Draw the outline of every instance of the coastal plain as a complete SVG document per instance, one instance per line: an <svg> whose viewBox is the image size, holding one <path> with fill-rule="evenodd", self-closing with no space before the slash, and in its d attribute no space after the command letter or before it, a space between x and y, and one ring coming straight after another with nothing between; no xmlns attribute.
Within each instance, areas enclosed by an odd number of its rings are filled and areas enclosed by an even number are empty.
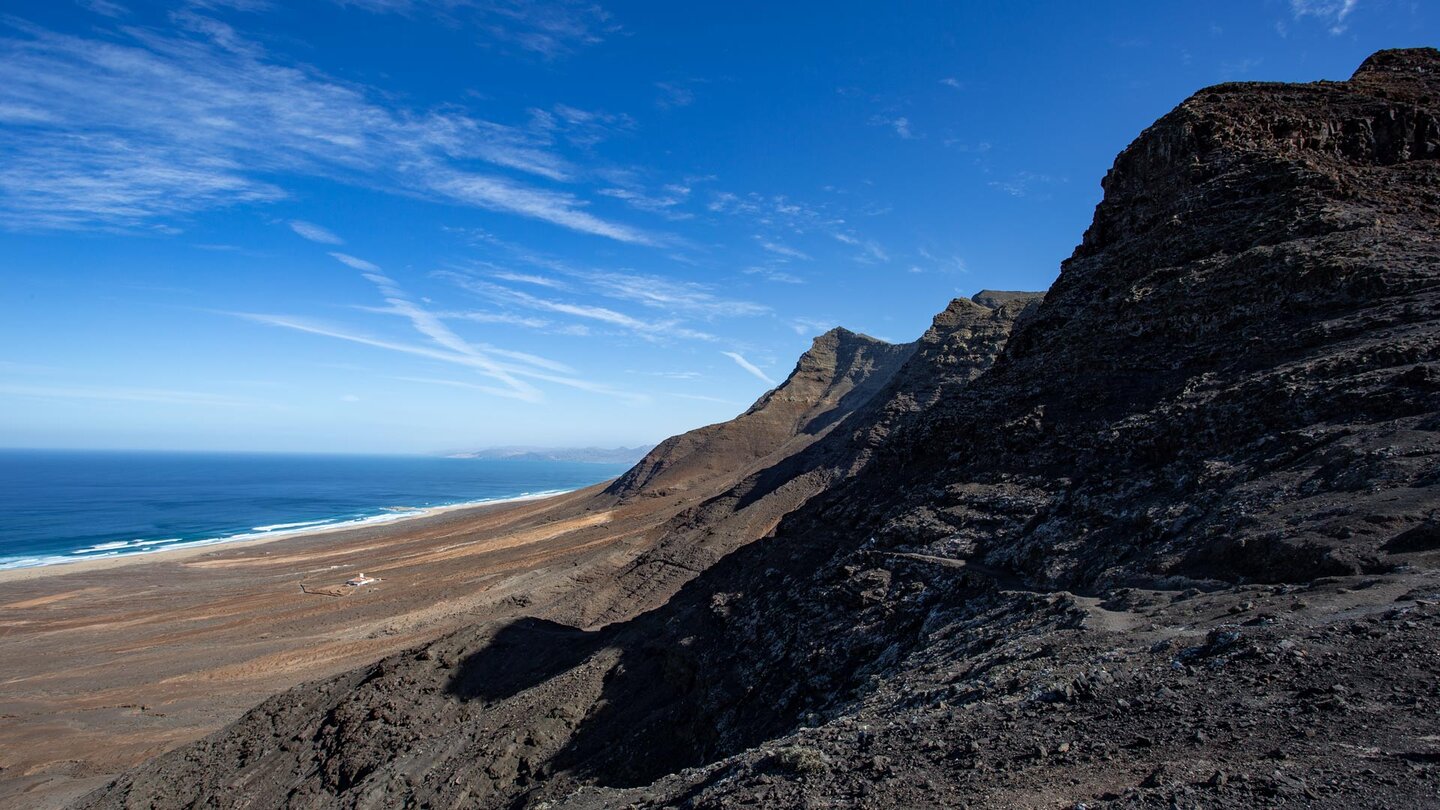
<svg viewBox="0 0 1440 810"><path fill-rule="evenodd" d="M210 733L271 694L307 680L333 675L470 623L515 615L540 595L615 555L625 557L625 540L644 533L657 517L622 509L590 510L580 508L599 488L538 500L468 508L378 525L0 573L0 807L59 807L140 761ZM380 581L358 588L345 587L345 580L362 572Z"/></svg>

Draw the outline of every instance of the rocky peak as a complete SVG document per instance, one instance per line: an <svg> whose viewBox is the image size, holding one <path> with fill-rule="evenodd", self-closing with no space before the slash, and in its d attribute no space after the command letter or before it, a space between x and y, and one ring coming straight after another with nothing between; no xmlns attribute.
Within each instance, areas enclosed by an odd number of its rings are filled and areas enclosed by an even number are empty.
<svg viewBox="0 0 1440 810"><path fill-rule="evenodd" d="M970 301L990 309L999 309L1003 307L1019 304L1023 307L1035 302L1038 295L1043 297L1043 293L1038 293L1027 291L1000 291L985 289L971 297Z"/></svg>
<svg viewBox="0 0 1440 810"><path fill-rule="evenodd" d="M855 383L858 379L868 377L877 365L895 356L908 353L911 344L897 345L839 327L835 327L814 339L810 348L799 357L793 370L781 384L758 400L746 413L762 410L775 401L802 401L816 406L825 401L829 392L838 386Z"/></svg>
<svg viewBox="0 0 1440 810"><path fill-rule="evenodd" d="M1404 80L1417 78L1433 82L1440 74L1440 51L1432 47L1420 47L1403 49L1389 49L1376 52L1365 60L1351 77L1351 81L1388 81L1398 79Z"/></svg>
<svg viewBox="0 0 1440 810"><path fill-rule="evenodd" d="M760 397L748 410L729 422L706 426L666 440L608 488L606 493L624 499L640 495L658 495L728 484L762 460L774 463L813 441L815 437L859 408L892 377L914 350L914 344L896 345L837 326L814 339L810 348L800 356L793 370L782 383Z"/></svg>
<svg viewBox="0 0 1440 810"><path fill-rule="evenodd" d="M875 339L861 333L854 332L842 326L836 326L815 338L813 342L840 342L848 339L855 338L861 339L866 341L877 342Z"/></svg>
<svg viewBox="0 0 1440 810"><path fill-rule="evenodd" d="M1177 264L1212 252L1236 253L1262 244L1273 244L1331 224L1322 216L1282 217L1278 212L1323 210L1327 197L1354 197L1354 174L1367 168L1440 157L1440 126L1434 111L1440 91L1440 50L1420 48L1382 51L1367 59L1350 81L1302 84L1228 83L1201 90L1143 132L1118 157L1102 182L1106 194L1072 261L1144 239L1148 253L1134 265ZM1265 194L1242 193L1241 184L1263 177Z"/></svg>
<svg viewBox="0 0 1440 810"><path fill-rule="evenodd" d="M916 343L913 355L895 374L886 392L876 397L875 415L869 420L867 441L873 444L897 430L916 412L929 408L958 391L990 368L1003 351L1013 330L1033 313L1045 296L1044 292L1001 292L985 290L970 298L955 298L935 317L930 327Z"/></svg>
<svg viewBox="0 0 1440 810"><path fill-rule="evenodd" d="M1039 303L1045 294L1040 292L1004 291L984 290L969 298L955 298L932 321L932 325L920 339L920 343L925 345L943 342L960 331L971 329L980 324L1001 321L1011 321L1023 311Z"/></svg>
<svg viewBox="0 0 1440 810"><path fill-rule="evenodd" d="M892 345L884 341L837 326L813 339L811 347L800 356L794 369L777 390L798 384L800 377L808 376L814 381L826 386L834 385L841 380L864 371L860 367L873 359L873 355L887 351Z"/></svg>
<svg viewBox="0 0 1440 810"><path fill-rule="evenodd" d="M932 319L932 325L919 340L923 344L931 344L939 341L961 324L976 321L989 315L990 308L971 299L965 298L955 298L946 307Z"/></svg>
<svg viewBox="0 0 1440 810"><path fill-rule="evenodd" d="M950 353L974 353L967 350L976 348L976 338L999 338L988 350L980 353L985 355L983 365L987 365L1004 345L1004 339L1017 317L1040 302L1044 297L1044 292L1001 292L985 290L970 298L956 298L932 320L932 324L919 341L922 353L934 353L939 346L950 346Z"/></svg>

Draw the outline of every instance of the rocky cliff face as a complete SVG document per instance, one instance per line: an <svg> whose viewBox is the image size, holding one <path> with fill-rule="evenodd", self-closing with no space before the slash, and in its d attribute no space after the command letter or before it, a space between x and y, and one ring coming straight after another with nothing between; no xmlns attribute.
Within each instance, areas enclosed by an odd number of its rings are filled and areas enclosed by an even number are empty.
<svg viewBox="0 0 1440 810"><path fill-rule="evenodd" d="M1146 131L1115 160L1093 223L1043 303L991 296L953 304L884 386L821 441L735 484L727 515L766 485L824 470L825 486L796 505L765 539L734 548L654 611L592 632L536 619L468 630L347 676L279 695L225 731L126 775L84 805L625 807L818 806L1419 806L1440 803L1435 641L1440 629L1440 269L1440 52L1424 49L1376 53L1348 82L1305 85L1229 84L1201 91Z"/></svg>
<svg viewBox="0 0 1440 810"><path fill-rule="evenodd" d="M983 383L927 412L922 466L908 447L904 465L919 494L875 530L938 550L972 545L983 559L1057 586L1166 575L1273 580L1359 572L1375 567L1384 530L1342 530L1332 524L1334 509L1385 514L1396 527L1420 521L1426 493L1407 484L1426 481L1430 435L1410 429L1433 424L1436 297L1437 137L1434 51L1377 54L1349 82L1308 85L1224 85L1202 91L1148 129L1116 159L1093 224L1042 305ZM1006 524L974 531L977 509Z"/></svg>

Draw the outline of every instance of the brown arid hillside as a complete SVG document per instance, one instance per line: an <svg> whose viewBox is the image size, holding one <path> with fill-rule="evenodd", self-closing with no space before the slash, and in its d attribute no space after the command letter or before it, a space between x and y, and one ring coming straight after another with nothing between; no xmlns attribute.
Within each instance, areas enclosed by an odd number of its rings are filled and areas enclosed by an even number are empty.
<svg viewBox="0 0 1440 810"><path fill-rule="evenodd" d="M708 557L692 539L664 552L673 525L651 540L670 560L700 560L658 607L604 624L533 615L474 625L360 668L278 694L219 732L137 767L79 802L82 807L1224 807L1422 807L1440 805L1440 198L1440 52L1426 48L1375 53L1348 82L1219 85L1199 92L1145 131L1115 159L1090 228L1042 302L993 295L951 305L901 368L823 438L763 469L737 470L723 490L688 514L694 539L810 473L822 479L759 538ZM605 497L631 497L673 468L679 488L707 463L673 442L674 466L656 465ZM623 589L651 605L641 568ZM716 441L748 465L764 456Z"/></svg>
<svg viewBox="0 0 1440 810"><path fill-rule="evenodd" d="M770 465L821 437L875 394L911 353L913 345L894 345L837 327L816 338L784 382L761 397L748 410L728 422L702 427L667 439L607 488L606 493L621 501L724 486L753 467Z"/></svg>

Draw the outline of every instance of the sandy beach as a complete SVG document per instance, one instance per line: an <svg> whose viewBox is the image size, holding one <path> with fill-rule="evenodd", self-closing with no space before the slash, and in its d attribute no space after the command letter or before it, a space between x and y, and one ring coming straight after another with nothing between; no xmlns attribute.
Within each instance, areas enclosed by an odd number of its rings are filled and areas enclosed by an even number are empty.
<svg viewBox="0 0 1440 810"><path fill-rule="evenodd" d="M265 698L301 682L341 672L471 623L536 611L595 565L627 558L626 542L644 534L666 510L646 509L644 518L589 505L599 486L551 497L433 510L421 516L352 528L334 528L146 554L0 572L0 807L58 807L132 764L216 730ZM362 572L379 581L357 588L345 587L346 580Z"/></svg>
<svg viewBox="0 0 1440 810"><path fill-rule="evenodd" d="M458 512L474 513L479 510L558 497L570 491L560 491L441 506L413 508L395 507L395 514L334 523L318 522L322 525L293 524L298 527L286 530L257 531L247 535L181 542L138 553L132 551L103 556L76 557L66 562L31 565L0 569L0 586L4 583L76 572L103 570L146 562L173 561L215 550L218 545L231 549L330 534L348 534L376 527L390 527Z"/></svg>

